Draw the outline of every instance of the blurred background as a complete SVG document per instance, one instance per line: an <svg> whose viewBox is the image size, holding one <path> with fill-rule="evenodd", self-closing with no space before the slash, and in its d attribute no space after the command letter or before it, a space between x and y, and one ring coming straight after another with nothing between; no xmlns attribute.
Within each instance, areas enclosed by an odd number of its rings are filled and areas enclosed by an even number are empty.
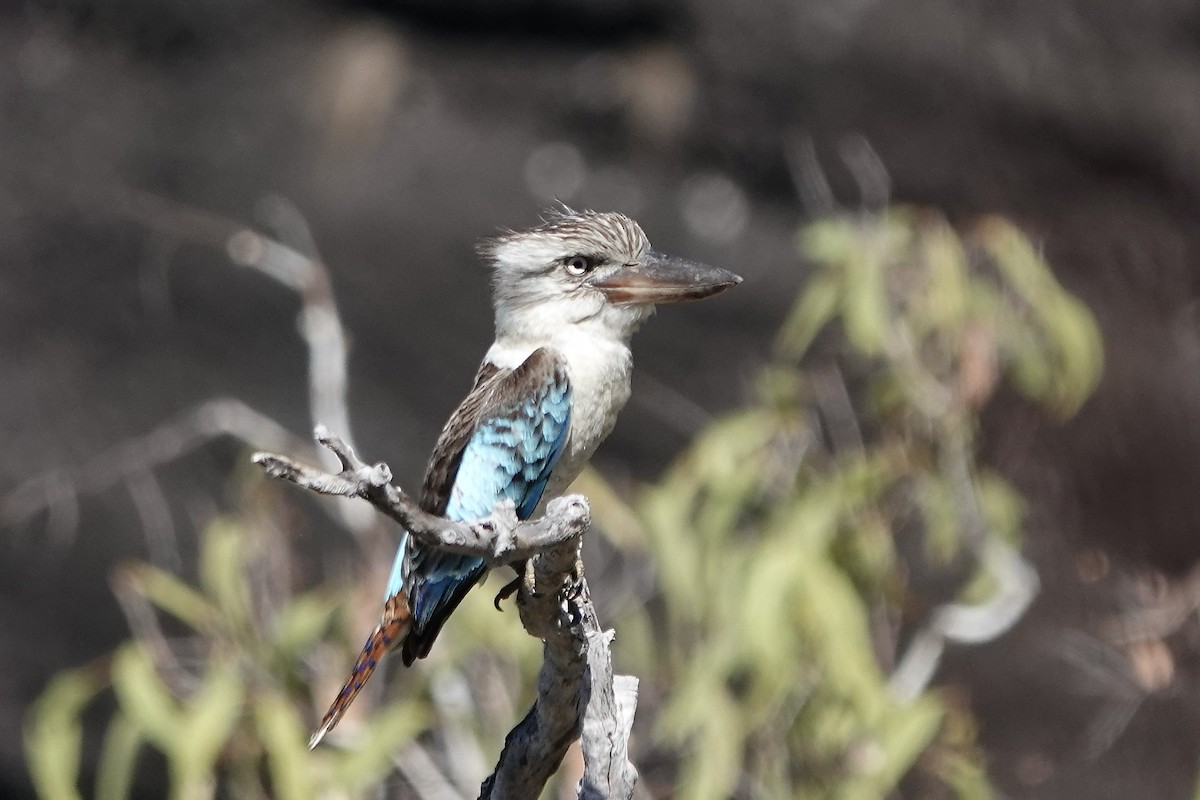
<svg viewBox="0 0 1200 800"><path fill-rule="evenodd" d="M1104 375L1088 400L1059 405L1003 385L966 404L972 474L996 476L1021 497L1020 547L1041 588L984 642L948 644L935 672L942 747L983 776L954 782L922 745L900 760L896 779L861 797L1182 798L1196 797L1200 714L1200 537L1200 288L1194 263L1200 251L1200 10L1188 2L1016 2L997 7L932 0L694 0L414 0L394 3L305 0L31 0L0 5L0 513L0 796L35 796L24 744L30 706L58 670L105 661L130 634L130 610L112 584L120 564L139 560L195 584L204 533L222 515L276 520L292 549L288 590L366 584L361 612L349 612L313 707L322 705L366 626L381 578L366 579L356 538L298 493L261 486L247 467L248 443L207 433L229 427L192 411L213 398L234 398L259 414L242 428L281 448L311 429L308 366L296 292L252 268L236 231L248 226L324 263L349 340L349 414L363 458L389 461L401 486L416 487L441 423L464 393L492 333L488 277L472 251L481 236L533 224L552 203L622 211L639 220L656 247L737 270L746 284L712 302L663 310L638 336L634 398L595 463L615 498L605 507L648 514L638 497L715 420L779 396L771 365L812 355L776 338L826 252L798 246L797 231L841 208L853 215L903 203L931 210L957 229L988 213L1023 230L1062 286L1092 310L1104 338ZM645 673L636 752L647 796L686 794L690 728L677 717L655 723L674 679ZM909 562L902 583L863 603L877 652L880 626L905 640L952 590ZM630 596L651 617L629 634L628 672L654 669L635 643L674 613L643 570L601 609L620 632ZM875 357L851 332L849 349L826 340L824 363L843 364L836 390L857 410ZM84 715L79 791L91 797L114 699L100 693ZM804 780L773 775L790 757L782 751L762 782L736 778L716 796L766 797ZM129 794L162 797L168 766L151 745L138 760ZM516 704L483 739L480 779L530 696L515 679ZM397 737L424 741L433 761L456 755L423 718ZM412 763L381 783L391 796L414 797ZM611 533L598 575L620 571L621 535ZM824 402L825 444L837 452L837 414ZM891 428L856 410L866 443ZM804 796L842 796L832 776ZM432 686L431 714L446 714L446 692ZM208 790L237 794L223 778Z"/></svg>

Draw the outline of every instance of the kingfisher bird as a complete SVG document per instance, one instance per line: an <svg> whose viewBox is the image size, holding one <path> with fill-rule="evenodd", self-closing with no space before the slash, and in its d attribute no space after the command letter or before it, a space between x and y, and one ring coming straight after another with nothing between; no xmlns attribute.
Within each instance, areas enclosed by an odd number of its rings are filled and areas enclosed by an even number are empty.
<svg viewBox="0 0 1200 800"><path fill-rule="evenodd" d="M504 233L481 244L478 252L493 268L495 339L476 374L472 389L445 424L429 462L419 502L424 511L458 521L486 517L504 499L513 502L519 520L531 517L543 499L558 496L576 477L611 429L631 393L631 336L660 304L702 299L742 282L735 273L653 251L639 223L620 213L564 210L547 213L542 223L526 231ZM331 705L308 746L313 748L336 725L388 650L399 649L405 666L426 655L448 617L487 570L480 558L447 553L422 543L404 532L386 588L382 618L364 646L345 685Z"/></svg>

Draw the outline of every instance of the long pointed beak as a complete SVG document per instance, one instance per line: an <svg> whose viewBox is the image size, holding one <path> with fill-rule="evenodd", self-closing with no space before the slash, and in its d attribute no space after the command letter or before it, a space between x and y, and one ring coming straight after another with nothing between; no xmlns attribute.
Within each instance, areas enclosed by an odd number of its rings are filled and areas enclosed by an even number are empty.
<svg viewBox="0 0 1200 800"><path fill-rule="evenodd" d="M742 282L741 277L727 270L671 256L651 250L638 263L628 264L591 282L592 286L604 292L610 302L617 304L643 304L674 303L700 299L720 293Z"/></svg>

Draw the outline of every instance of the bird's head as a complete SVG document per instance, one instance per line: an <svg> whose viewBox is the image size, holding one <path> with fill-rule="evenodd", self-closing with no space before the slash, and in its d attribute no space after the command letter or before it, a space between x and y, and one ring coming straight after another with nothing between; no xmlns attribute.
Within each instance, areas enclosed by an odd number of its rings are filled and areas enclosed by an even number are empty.
<svg viewBox="0 0 1200 800"><path fill-rule="evenodd" d="M595 332L625 341L653 311L656 304L681 302L712 296L741 282L741 278L729 271L670 256L652 250L639 224L619 212L566 212L550 214L542 224L530 230L506 233L483 243L479 251L493 265L497 332L500 338L548 340L571 326L594 328Z"/></svg>

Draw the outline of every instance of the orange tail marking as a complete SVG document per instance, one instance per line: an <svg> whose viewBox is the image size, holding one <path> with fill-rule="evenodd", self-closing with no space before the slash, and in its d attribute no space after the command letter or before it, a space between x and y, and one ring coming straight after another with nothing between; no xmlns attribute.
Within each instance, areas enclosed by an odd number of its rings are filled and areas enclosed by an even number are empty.
<svg viewBox="0 0 1200 800"><path fill-rule="evenodd" d="M345 684L327 711L318 730L312 736L308 745L310 750L316 747L328 732L335 727L374 671L378 663L386 653L399 645L410 630L412 621L405 592L400 592L387 601L380 623L372 632L359 655Z"/></svg>

